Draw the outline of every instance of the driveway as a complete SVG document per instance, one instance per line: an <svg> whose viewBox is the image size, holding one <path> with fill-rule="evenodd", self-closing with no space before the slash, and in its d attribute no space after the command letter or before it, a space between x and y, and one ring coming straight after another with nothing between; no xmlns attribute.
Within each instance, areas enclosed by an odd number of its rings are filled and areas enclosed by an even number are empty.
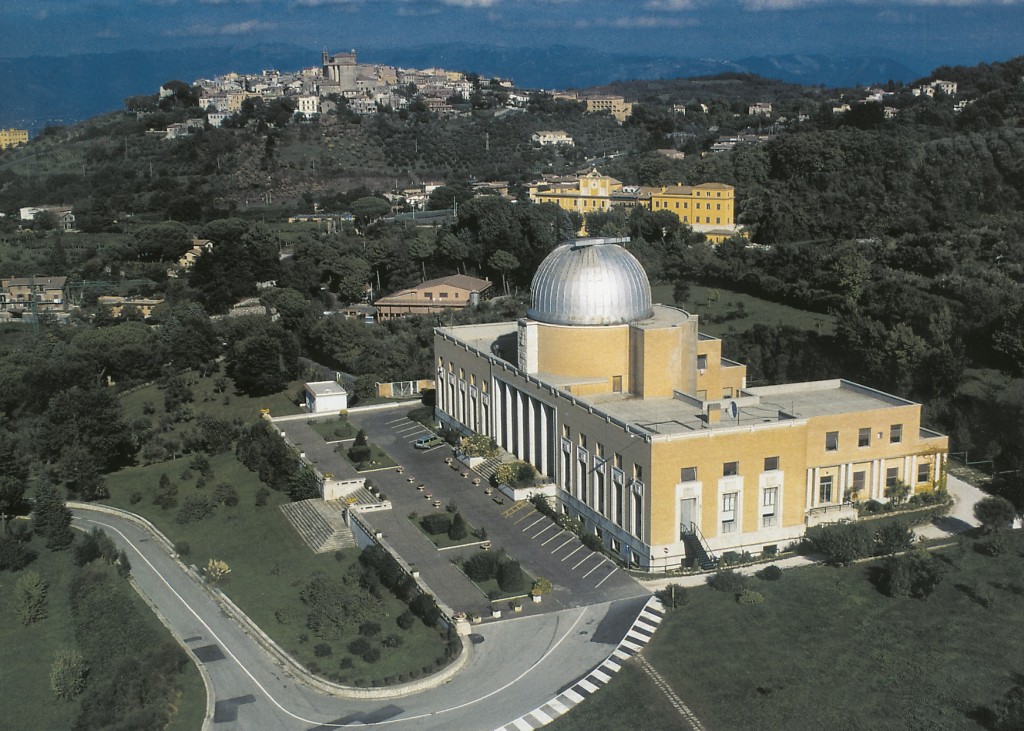
<svg viewBox="0 0 1024 731"><path fill-rule="evenodd" d="M607 659L643 608L647 596L480 625L467 641L469 656L462 670L442 687L399 698L363 699L332 697L302 685L273 660L243 628L225 614L211 593L167 553L166 547L143 527L127 519L86 509L74 509L75 524L82 528L102 527L129 555L137 588L154 605L179 642L189 650L206 675L212 715L205 727L215 729L327 729L353 725L367 725L409 730L492 729L514 721L554 697Z"/></svg>

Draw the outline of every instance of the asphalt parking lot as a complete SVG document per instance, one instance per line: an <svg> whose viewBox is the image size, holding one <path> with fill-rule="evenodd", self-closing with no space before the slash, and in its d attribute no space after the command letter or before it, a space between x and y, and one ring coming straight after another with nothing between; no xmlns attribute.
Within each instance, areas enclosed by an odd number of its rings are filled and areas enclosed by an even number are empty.
<svg viewBox="0 0 1024 731"><path fill-rule="evenodd" d="M478 545L439 552L406 517L409 513L442 510L454 499L465 518L475 527L484 527L494 550L503 548L533 576L547 578L553 583L553 590L543 603L530 608L531 612L556 610L614 600L649 595L647 591L604 555L590 551L570 532L563 530L529 504L515 504L510 500L484 494L486 484L472 485L477 473L449 466L444 459L452 455L452 449L446 445L420 451L413 446L418 438L432 433L422 425L407 418L404 410L391 409L350 415L350 421L366 430L369 439L383 448L405 469L402 474L389 470L371 474L369 478L385 492L394 505L393 516L385 535L409 563L418 564L427 558L426 553L443 553L446 564L457 554L468 556L481 549ZM402 541L404 549L387 535L396 530L407 531L414 540ZM367 519L376 526L383 516L379 514L367 514ZM465 608L459 597L452 597L451 607ZM440 597L448 601L441 588L435 588Z"/></svg>

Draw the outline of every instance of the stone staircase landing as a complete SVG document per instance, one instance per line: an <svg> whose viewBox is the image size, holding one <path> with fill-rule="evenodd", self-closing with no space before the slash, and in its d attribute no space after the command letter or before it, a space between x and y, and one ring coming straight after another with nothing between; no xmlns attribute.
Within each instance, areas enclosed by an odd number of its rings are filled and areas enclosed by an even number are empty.
<svg viewBox="0 0 1024 731"><path fill-rule="evenodd" d="M336 501L325 501L319 498L315 498L286 504L280 506L283 513L302 539L314 553L326 553L357 546L350 528L345 524L344 517L345 505Z"/></svg>

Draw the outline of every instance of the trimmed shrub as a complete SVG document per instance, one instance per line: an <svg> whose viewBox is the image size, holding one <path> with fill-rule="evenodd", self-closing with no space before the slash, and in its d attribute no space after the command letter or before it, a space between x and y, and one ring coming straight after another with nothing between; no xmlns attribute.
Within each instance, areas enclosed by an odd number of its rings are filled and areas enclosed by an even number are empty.
<svg viewBox="0 0 1024 731"><path fill-rule="evenodd" d="M911 547L914 539L914 534L909 525L903 521L896 521L884 525L876 531L874 538L874 554L879 555L893 555Z"/></svg>
<svg viewBox="0 0 1024 731"><path fill-rule="evenodd" d="M362 654L362 659L366 662L371 664L377 662L381 657L381 650L376 647L372 647Z"/></svg>
<svg viewBox="0 0 1024 731"><path fill-rule="evenodd" d="M487 581L496 577L498 569L498 559L496 555L489 552L482 552L476 554L462 564L462 568L468 578L475 582L479 583Z"/></svg>
<svg viewBox="0 0 1024 731"><path fill-rule="evenodd" d="M809 528L806 534L806 538L816 551L820 552L831 565L843 566L870 555L873 547L873 537L869 528L864 523L836 523Z"/></svg>
<svg viewBox="0 0 1024 731"><path fill-rule="evenodd" d="M217 484L214 490L214 498L216 502L231 507L237 506L239 502L239 496L237 490L227 482L222 482Z"/></svg>
<svg viewBox="0 0 1024 731"><path fill-rule="evenodd" d="M738 593L746 588L746 577L730 569L720 569L707 578L707 584L717 591L728 593Z"/></svg>
<svg viewBox="0 0 1024 731"><path fill-rule="evenodd" d="M883 587L888 595L894 597L910 597L926 599L933 593L944 577L943 564L923 550L889 558L884 565Z"/></svg>
<svg viewBox="0 0 1024 731"><path fill-rule="evenodd" d="M994 532L1008 527L1017 515L1013 503L1001 496L987 496L974 505L974 514L985 532Z"/></svg>
<svg viewBox="0 0 1024 731"><path fill-rule="evenodd" d="M208 496L201 494L190 494L185 499L176 516L176 522L182 525L202 520L210 515L215 511L216 503Z"/></svg>
<svg viewBox="0 0 1024 731"><path fill-rule="evenodd" d="M450 527L447 532L450 539L454 541L458 541L464 539L468 534L468 529L465 521L460 512L455 512L454 516L452 519Z"/></svg>
<svg viewBox="0 0 1024 731"><path fill-rule="evenodd" d="M655 593L656 597L666 609L674 609L682 607L688 603L689 597L686 588L680 585L674 584L670 584Z"/></svg>
<svg viewBox="0 0 1024 731"><path fill-rule="evenodd" d="M23 543L10 536L0 536L0 570L20 571L37 558L38 554Z"/></svg>
<svg viewBox="0 0 1024 731"><path fill-rule="evenodd" d="M255 506L262 507L267 504L270 494L269 490L264 486L259 488L255 495Z"/></svg>
<svg viewBox="0 0 1024 731"><path fill-rule="evenodd" d="M347 648L348 652L357 656L362 656L373 647L369 640L364 637L358 637L348 643Z"/></svg>
<svg viewBox="0 0 1024 731"><path fill-rule="evenodd" d="M603 540L598 536L591 533L583 534L580 539L584 546L594 552L599 552L603 550Z"/></svg>
<svg viewBox="0 0 1024 731"><path fill-rule="evenodd" d="M752 605L764 603L764 597L761 593L745 587L737 596L737 600L739 604L747 606Z"/></svg>
<svg viewBox="0 0 1024 731"><path fill-rule="evenodd" d="M776 565L770 565L756 572L756 576L761 579L767 581L776 581L781 579L783 575L783 571Z"/></svg>
<svg viewBox="0 0 1024 731"><path fill-rule="evenodd" d="M396 634L392 634L387 636L382 640L382 644L386 647L391 648L397 648L401 646L404 641L402 637Z"/></svg>
<svg viewBox="0 0 1024 731"><path fill-rule="evenodd" d="M428 626L435 626L442 615L433 597L427 594L421 593L410 602L410 610L424 622Z"/></svg>
<svg viewBox="0 0 1024 731"><path fill-rule="evenodd" d="M432 535L440 535L448 532L452 523L452 519L450 515L446 513L431 513L420 519L420 524L426 532Z"/></svg>
<svg viewBox="0 0 1024 731"><path fill-rule="evenodd" d="M129 500L130 504L136 504L142 501L142 493L138 491L133 491L130 495Z"/></svg>
<svg viewBox="0 0 1024 731"><path fill-rule="evenodd" d="M191 548L189 543L184 541L174 543L174 549L177 554L181 557L185 557L189 555Z"/></svg>
<svg viewBox="0 0 1024 731"><path fill-rule="evenodd" d="M414 626L415 622L415 616L411 611L407 610L397 617L396 622L401 629L409 631Z"/></svg>
<svg viewBox="0 0 1024 731"><path fill-rule="evenodd" d="M368 621L362 623L359 627L359 635L367 637L372 637L378 635L381 631L381 625L373 621Z"/></svg>
<svg viewBox="0 0 1024 731"><path fill-rule="evenodd" d="M513 559L507 559L499 564L497 579L499 586L503 592L514 593L525 591L525 578L519 562Z"/></svg>
<svg viewBox="0 0 1024 731"><path fill-rule="evenodd" d="M326 643L319 643L314 646L314 655L319 658L327 657L331 655L333 651L331 646Z"/></svg>

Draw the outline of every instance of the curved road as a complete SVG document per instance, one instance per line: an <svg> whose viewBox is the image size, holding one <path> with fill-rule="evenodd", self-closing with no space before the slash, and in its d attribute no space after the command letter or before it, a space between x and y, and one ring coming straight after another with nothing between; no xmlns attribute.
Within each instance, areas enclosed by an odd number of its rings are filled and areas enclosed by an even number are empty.
<svg viewBox="0 0 1024 731"><path fill-rule="evenodd" d="M168 553L164 545L138 524L116 516L83 509L74 509L75 524L83 528L101 527L128 551L136 584L156 607L178 640L189 649L204 671L213 714L205 726L212 729L327 729L353 725L371 725L399 730L495 729L520 717L557 695L607 658L640 612L647 597L643 597L478 625L467 642L470 654L463 669L442 687L399 698L377 700L337 698L309 688L288 674L239 624L225 614L210 593Z"/></svg>

